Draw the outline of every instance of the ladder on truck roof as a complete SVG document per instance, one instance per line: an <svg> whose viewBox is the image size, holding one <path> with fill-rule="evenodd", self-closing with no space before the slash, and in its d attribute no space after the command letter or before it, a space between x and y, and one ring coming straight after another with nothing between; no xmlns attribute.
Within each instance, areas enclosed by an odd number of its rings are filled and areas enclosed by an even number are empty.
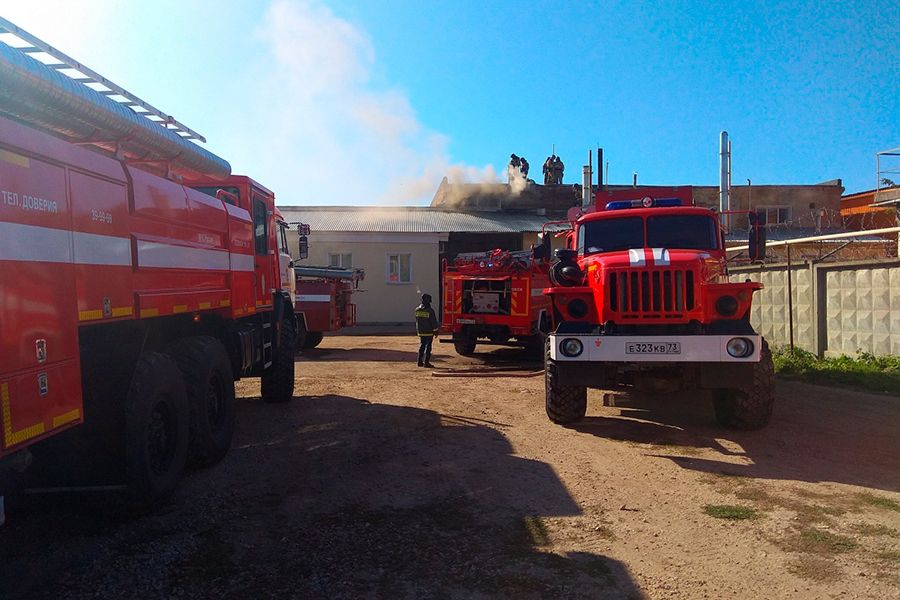
<svg viewBox="0 0 900 600"><path fill-rule="evenodd" d="M74 81L80 83L120 104L126 106L134 112L186 139L206 142L205 137L126 90L4 18L0 16L0 41L7 43L10 47L27 54L49 67L67 76ZM6 40L11 37L13 44Z"/></svg>

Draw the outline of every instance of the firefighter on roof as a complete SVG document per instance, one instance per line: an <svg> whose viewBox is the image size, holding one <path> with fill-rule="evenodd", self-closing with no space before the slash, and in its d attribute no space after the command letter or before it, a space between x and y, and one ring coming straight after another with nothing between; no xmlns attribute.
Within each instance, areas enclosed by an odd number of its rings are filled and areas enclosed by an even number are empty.
<svg viewBox="0 0 900 600"><path fill-rule="evenodd" d="M434 336L438 333L439 325L435 313L431 305L432 298L428 293L421 295L422 303L416 308L415 313L417 333L420 340L420 345L417 362L418 366L423 367L434 368L430 361Z"/></svg>

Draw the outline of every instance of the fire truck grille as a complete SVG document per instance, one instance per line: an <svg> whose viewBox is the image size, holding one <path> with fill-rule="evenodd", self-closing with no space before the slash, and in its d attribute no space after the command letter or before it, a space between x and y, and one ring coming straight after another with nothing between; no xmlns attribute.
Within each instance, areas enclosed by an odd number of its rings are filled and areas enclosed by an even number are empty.
<svg viewBox="0 0 900 600"><path fill-rule="evenodd" d="M695 308L695 278L692 270L649 270L647 271L617 272L609 273L607 278L608 304L611 311L619 313L624 317L656 316L676 318Z"/></svg>

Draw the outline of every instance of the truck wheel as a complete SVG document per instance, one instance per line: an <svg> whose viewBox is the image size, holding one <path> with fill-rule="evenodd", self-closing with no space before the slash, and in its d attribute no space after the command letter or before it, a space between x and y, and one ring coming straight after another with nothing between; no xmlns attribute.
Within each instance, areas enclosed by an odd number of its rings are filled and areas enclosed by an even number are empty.
<svg viewBox="0 0 900 600"><path fill-rule="evenodd" d="M179 340L168 349L168 354L175 359L182 373L190 407L190 436L188 456L191 463L197 465L211 465L221 460L227 453L231 444L235 423L235 392L231 364L224 346L217 339L210 337L193 337Z"/></svg>
<svg viewBox="0 0 900 600"><path fill-rule="evenodd" d="M296 347L294 326L291 314L287 314L281 321L279 329L278 342L273 363L262 375L261 380L262 399L269 403L278 403L290 401L293 396L295 372L294 351Z"/></svg>
<svg viewBox="0 0 900 600"><path fill-rule="evenodd" d="M147 352L138 359L125 404L125 465L127 484L136 508L150 508L173 492L184 470L187 454L189 434L189 407L182 375L173 359L161 353Z"/></svg>
<svg viewBox="0 0 900 600"><path fill-rule="evenodd" d="M587 391L585 386L567 386L560 383L555 361L550 358L550 339L548 335L545 345L545 378L546 412L550 420L555 423L562 424L574 423L584 418L587 406Z"/></svg>
<svg viewBox="0 0 900 600"><path fill-rule="evenodd" d="M724 427L741 430L754 430L763 428L769 423L773 410L775 396L774 392L775 380L774 364L767 342L763 339L760 354L760 362L753 365L752 378L745 386L739 388L715 390L713 398L714 408L717 420Z"/></svg>
<svg viewBox="0 0 900 600"><path fill-rule="evenodd" d="M305 340L303 344L303 349L311 349L317 347L321 342L324 336L323 332L318 332L308 331L306 333Z"/></svg>
<svg viewBox="0 0 900 600"><path fill-rule="evenodd" d="M456 353L462 356L471 356L475 353L476 343L474 342L454 342L454 346Z"/></svg>

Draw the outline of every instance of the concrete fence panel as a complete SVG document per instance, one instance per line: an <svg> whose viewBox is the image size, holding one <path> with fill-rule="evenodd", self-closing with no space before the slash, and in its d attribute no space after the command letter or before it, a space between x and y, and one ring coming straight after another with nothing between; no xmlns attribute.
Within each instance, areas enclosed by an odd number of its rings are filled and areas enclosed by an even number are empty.
<svg viewBox="0 0 900 600"><path fill-rule="evenodd" d="M795 346L823 355L854 354L859 351L882 355L889 354L900 355L900 261L892 259L843 263L800 263L791 267L791 293L793 297L793 325ZM766 287L755 295L751 318L753 326L774 345L788 345L790 338L790 321L788 317L788 287L787 265L745 266L731 269L731 281L756 280Z"/></svg>

